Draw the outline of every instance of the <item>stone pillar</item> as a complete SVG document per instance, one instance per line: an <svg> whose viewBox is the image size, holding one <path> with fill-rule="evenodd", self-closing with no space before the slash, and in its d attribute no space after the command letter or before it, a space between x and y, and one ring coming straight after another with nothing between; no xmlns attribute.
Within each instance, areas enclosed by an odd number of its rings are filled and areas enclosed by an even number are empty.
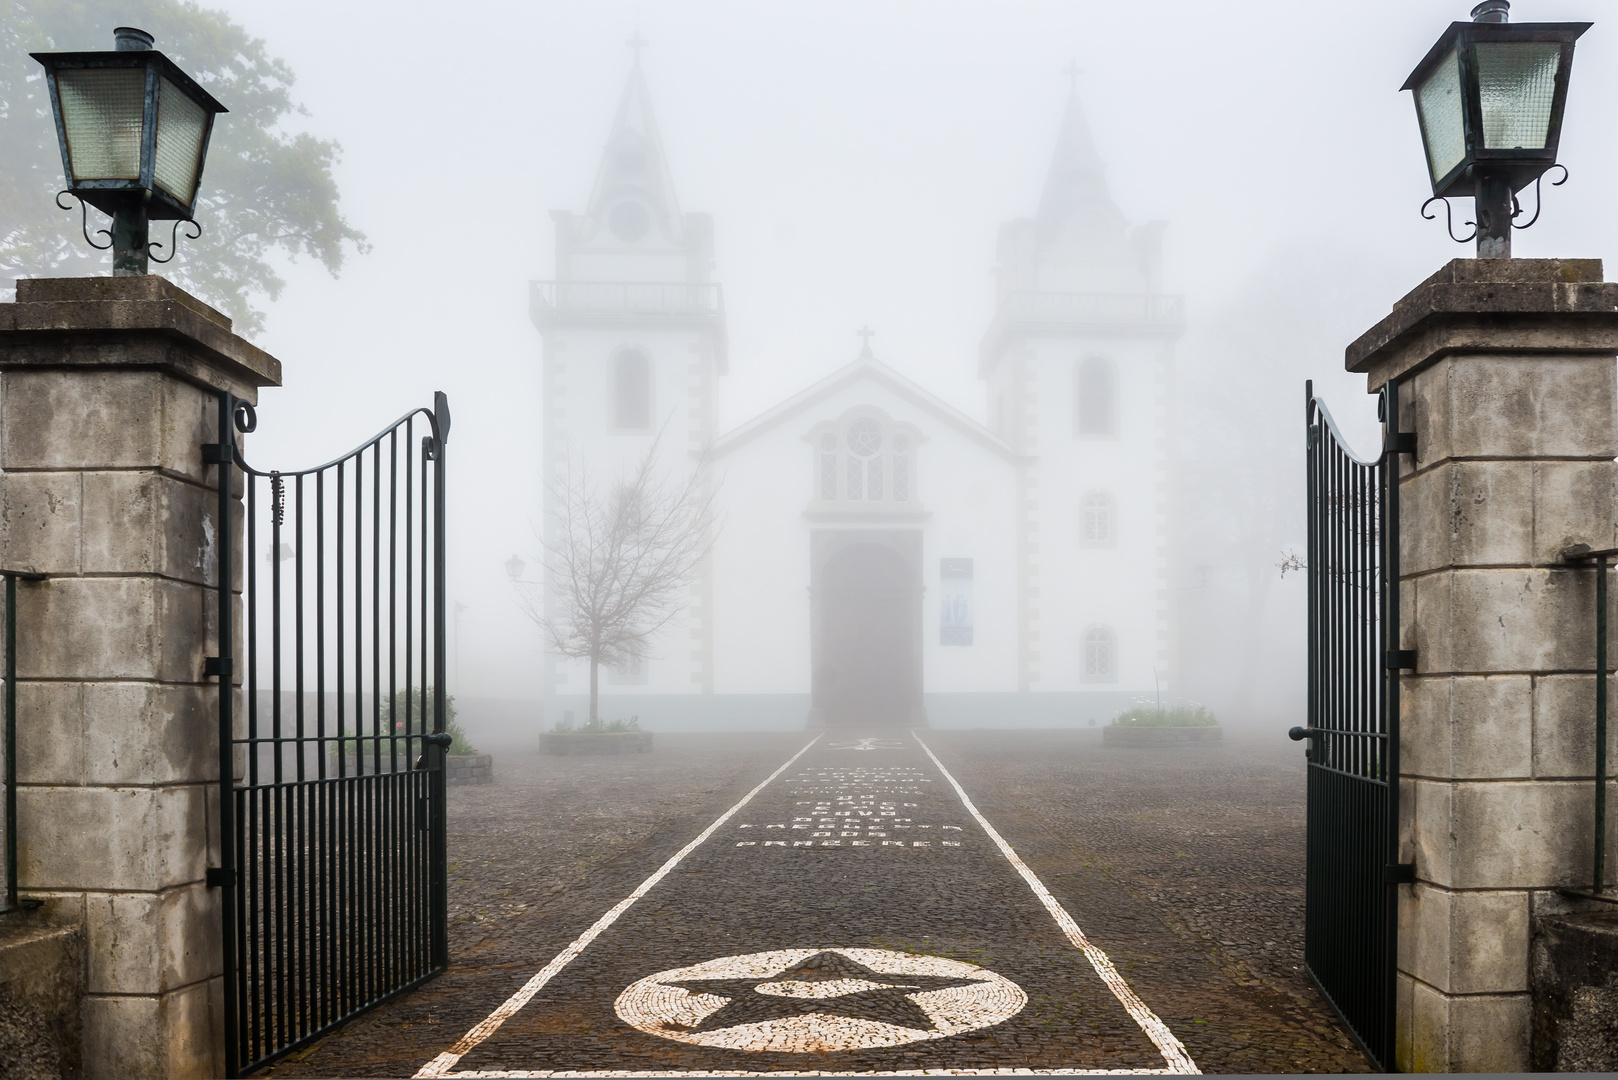
<svg viewBox="0 0 1618 1080"><path fill-rule="evenodd" d="M1599 260L1460 260L1451 263L1396 304L1393 313L1347 349L1348 370L1366 373L1371 392L1398 377L1402 428L1416 434L1416 453L1401 457L1401 647L1418 651L1416 668L1402 677L1402 860L1415 862L1416 884L1400 886L1396 1064L1404 1071L1521 1071L1530 1068L1529 948L1534 919L1578 906L1554 890L1591 886L1594 791L1594 570L1561 559L1571 546L1614 547L1615 356L1618 352L1618 284L1605 283ZM1616 832L1608 826L1609 866Z"/></svg>
<svg viewBox="0 0 1618 1080"><path fill-rule="evenodd" d="M261 386L280 385L280 363L232 333L230 320L159 277L20 280L14 304L0 304L0 555L5 567L47 573L47 582L19 585L18 727L20 879L25 895L43 900L42 921L82 925L87 959L83 1028L85 1077L210 1077L223 1072L223 989L219 894L205 885L205 869L219 863L217 689L202 669L217 640L217 473L202 460L201 444L218 441L216 389L254 400Z"/></svg>

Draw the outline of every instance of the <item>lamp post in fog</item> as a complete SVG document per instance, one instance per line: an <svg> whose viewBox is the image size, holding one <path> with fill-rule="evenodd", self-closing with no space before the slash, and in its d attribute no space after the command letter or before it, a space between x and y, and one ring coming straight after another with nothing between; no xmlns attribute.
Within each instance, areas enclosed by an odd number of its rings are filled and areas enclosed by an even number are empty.
<svg viewBox="0 0 1618 1080"><path fill-rule="evenodd" d="M193 214L215 115L229 111L164 55L152 49L153 36L135 28L119 27L114 30L115 50L104 52L30 53L44 68L68 190L83 205L92 205L113 218L106 245L93 241L84 222L85 240L95 248L113 250L114 276L145 275L152 244L147 237L150 219L191 223L193 239L201 234ZM169 254L160 263L174 258L172 235Z"/></svg>
<svg viewBox="0 0 1618 1080"><path fill-rule="evenodd" d="M1453 22L1400 88L1412 91L1434 195L1421 209L1425 218L1430 203L1467 195L1474 197L1477 255L1481 258L1510 258L1512 228L1528 228L1538 217L1537 189L1542 175L1554 166L1567 173L1556 161L1574 44L1591 23L1509 23L1509 0L1484 0L1471 10L1472 22ZM1534 217L1520 226L1514 220L1523 213L1515 195L1532 183L1537 187Z"/></svg>

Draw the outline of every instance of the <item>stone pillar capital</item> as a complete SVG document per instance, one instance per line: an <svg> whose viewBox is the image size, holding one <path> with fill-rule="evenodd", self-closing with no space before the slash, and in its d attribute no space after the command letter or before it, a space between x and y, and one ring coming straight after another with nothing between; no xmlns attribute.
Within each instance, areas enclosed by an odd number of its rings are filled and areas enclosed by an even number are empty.
<svg viewBox="0 0 1618 1080"><path fill-rule="evenodd" d="M144 369L164 372L207 390L227 390L254 403L260 387L281 385L280 361L234 333L230 319L160 276L19 279L16 303L0 304L0 371L59 369Z"/></svg>
<svg viewBox="0 0 1618 1080"><path fill-rule="evenodd" d="M1369 392L1376 393L1391 378L1408 376L1447 356L1456 354L1571 355L1618 355L1618 283L1605 282L1600 259L1457 259L1452 261L1395 303L1392 312L1348 346L1344 353L1347 371L1367 374Z"/></svg>

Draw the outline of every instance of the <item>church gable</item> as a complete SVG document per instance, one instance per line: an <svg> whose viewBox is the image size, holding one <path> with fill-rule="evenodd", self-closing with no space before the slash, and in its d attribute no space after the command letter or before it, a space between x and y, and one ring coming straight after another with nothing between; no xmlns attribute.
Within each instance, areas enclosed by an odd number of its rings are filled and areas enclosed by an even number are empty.
<svg viewBox="0 0 1618 1080"><path fill-rule="evenodd" d="M715 441L713 455L716 460L726 457L764 435L794 421L820 423L830 419L827 408L836 408L838 402L867 402L873 407L898 415L916 412L955 432L989 454L1011 462L1016 456L1010 446L993 432L874 358L868 350L857 360Z"/></svg>

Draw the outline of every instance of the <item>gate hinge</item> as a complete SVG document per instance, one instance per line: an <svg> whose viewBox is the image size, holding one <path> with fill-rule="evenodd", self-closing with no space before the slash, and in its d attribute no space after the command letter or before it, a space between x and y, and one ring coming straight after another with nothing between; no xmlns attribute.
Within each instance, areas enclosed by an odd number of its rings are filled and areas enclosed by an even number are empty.
<svg viewBox="0 0 1618 1080"><path fill-rule="evenodd" d="M1417 438L1415 432L1390 432L1385 435L1384 449L1397 454L1417 454Z"/></svg>
<svg viewBox="0 0 1618 1080"><path fill-rule="evenodd" d="M218 676L229 677L233 675L233 657L205 657L204 677Z"/></svg>
<svg viewBox="0 0 1618 1080"><path fill-rule="evenodd" d="M1406 863L1386 864L1384 868L1384 883L1391 884L1411 884L1415 882L1415 863Z"/></svg>
<svg viewBox="0 0 1618 1080"><path fill-rule="evenodd" d="M208 888L222 887L236 884L236 876L234 872L221 867L211 867L206 867L205 878L205 883Z"/></svg>
<svg viewBox="0 0 1618 1080"><path fill-rule="evenodd" d="M1385 667L1391 670L1401 670L1405 669L1414 670L1417 666L1417 650L1409 649L1399 649L1397 650L1388 650L1385 656Z"/></svg>
<svg viewBox="0 0 1618 1080"><path fill-rule="evenodd" d="M233 445L227 443L201 443L202 459L204 464L229 464L234 462Z"/></svg>

